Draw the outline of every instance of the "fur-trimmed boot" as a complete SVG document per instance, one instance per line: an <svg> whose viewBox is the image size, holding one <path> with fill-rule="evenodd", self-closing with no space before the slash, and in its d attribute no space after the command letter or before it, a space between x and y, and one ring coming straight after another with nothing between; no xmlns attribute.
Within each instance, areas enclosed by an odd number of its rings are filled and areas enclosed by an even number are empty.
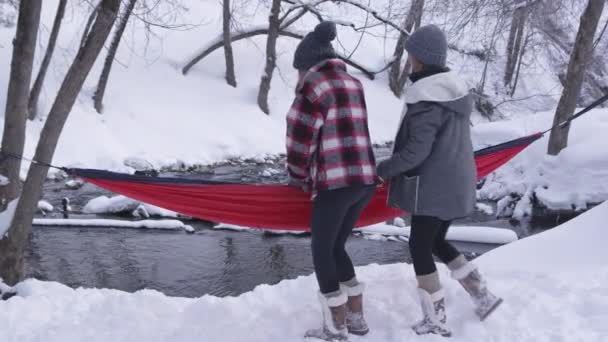
<svg viewBox="0 0 608 342"><path fill-rule="evenodd" d="M348 333L346 325L347 305L347 295L340 290L327 295L320 294L318 295L322 310L322 318L323 320L321 329L315 329L307 331L305 335L306 338L315 338L327 341L348 341Z"/></svg>
<svg viewBox="0 0 608 342"><path fill-rule="evenodd" d="M420 335L431 334L436 334L445 337L450 337L452 334L446 325L447 319L445 305L445 300L443 290L440 290L432 294L421 288L418 288L422 310L424 317L421 321L415 324L412 328L416 334Z"/></svg>
<svg viewBox="0 0 608 342"><path fill-rule="evenodd" d="M7 300L17 295L17 292L15 291L10 287L2 282L2 279L0 279L0 300Z"/></svg>
<svg viewBox="0 0 608 342"><path fill-rule="evenodd" d="M485 281L479 271L476 265L468 261L461 255L455 260L449 263L448 267L451 271L452 278L458 281L470 296L475 306L475 312L482 322L489 316L490 316L503 301L503 300L490 292Z"/></svg>
<svg viewBox="0 0 608 342"><path fill-rule="evenodd" d="M347 302L347 306L346 323L348 332L355 335L362 336L369 333L369 329L363 313L363 293L365 289L365 283L359 282L355 277L349 281L341 284L341 287L348 297Z"/></svg>

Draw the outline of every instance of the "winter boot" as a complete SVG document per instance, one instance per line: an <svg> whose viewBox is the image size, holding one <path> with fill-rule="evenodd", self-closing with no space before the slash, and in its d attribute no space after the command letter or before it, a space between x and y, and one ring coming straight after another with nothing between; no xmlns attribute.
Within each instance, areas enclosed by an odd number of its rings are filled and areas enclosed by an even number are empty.
<svg viewBox="0 0 608 342"><path fill-rule="evenodd" d="M17 295L17 292L15 291L10 287L4 284L0 278L0 300L7 300Z"/></svg>
<svg viewBox="0 0 608 342"><path fill-rule="evenodd" d="M347 295L340 290L333 293L326 295L319 293L319 300L321 304L323 324L321 328L307 331L305 335L306 338L315 338L327 341L348 341L348 333L346 325L347 305Z"/></svg>
<svg viewBox="0 0 608 342"><path fill-rule="evenodd" d="M504 301L498 297L488 290L487 285L477 268L474 264L467 261L464 256L460 256L455 260L453 261L447 266L452 270L451 275L453 279L457 280L471 297L475 307L475 312L482 322L490 315L496 310L496 308Z"/></svg>
<svg viewBox="0 0 608 342"><path fill-rule="evenodd" d="M445 300L443 290L440 290L430 295L425 289L418 288L422 310L424 317L421 321L415 324L412 328L416 334L420 335L431 334L436 334L445 337L450 337L452 334L446 325L447 319L445 307Z"/></svg>
<svg viewBox="0 0 608 342"><path fill-rule="evenodd" d="M351 280L341 284L341 289L348 295L347 306L346 323L348 332L355 335L362 336L370 332L363 312L363 292L366 284L358 282L355 277Z"/></svg>

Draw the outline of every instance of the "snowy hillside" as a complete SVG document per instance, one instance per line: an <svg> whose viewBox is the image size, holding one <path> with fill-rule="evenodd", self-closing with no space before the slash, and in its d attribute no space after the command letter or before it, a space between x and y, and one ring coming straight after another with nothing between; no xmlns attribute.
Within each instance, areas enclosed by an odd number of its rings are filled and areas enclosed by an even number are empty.
<svg viewBox="0 0 608 342"><path fill-rule="evenodd" d="M75 165L116 170L126 170L123 161L127 158L137 156L144 158L157 167L169 166L181 161L188 165L209 163L232 157L249 157L280 153L284 150L284 117L292 98L297 75L291 64L297 40L280 37L278 49L278 71L273 81L270 98L271 116L267 117L256 106L257 91L264 64L265 36L234 43L238 89L230 88L224 81L224 60L222 50L218 50L193 68L187 76L182 75L181 69L193 54L221 34L221 8L216 1L187 0L183 2L188 10L179 15L179 23L194 24L185 30L167 30L153 28L154 35L148 37L141 21L135 20L129 26L110 77L103 116L93 110L91 97L100 72L104 54L91 74L66 126L54 162L61 165ZM70 4L60 34L58 46L42 96L40 108L42 113L47 113L66 69L71 61L89 11L88 4ZM372 137L377 143L392 140L402 103L390 93L385 72L372 81L355 71L365 84L369 105ZM392 55L395 40L394 33L386 40L371 34L384 34L384 27L377 27L365 36L352 58L373 70L382 68ZM451 51L450 66L461 73L473 86L478 82L483 65L478 59ZM551 90L558 85L557 78L541 68L536 71L532 69L522 80L522 93L532 88L539 92L560 94ZM267 9L255 6L241 8L239 26L242 30L267 23ZM336 48L348 54L357 46L361 34L341 26ZM0 33L0 61L8 66L11 55L10 42L14 34L14 28L1 28ZM44 1L43 22L40 37L44 46L54 15L55 3ZM359 23L365 20L364 12L344 6L335 10L334 17ZM42 122L29 123L26 154L31 156ZM555 102L532 98L529 111L541 108L547 109ZM305 32L312 28L316 21L312 16L297 24L296 29ZM498 83L502 67L498 60L490 73L490 84ZM8 77L8 67L0 71L0 88L5 89ZM37 49L37 65L42 58L43 49ZM4 107L5 97L0 94L0 107ZM456 37L452 38L460 44L467 41ZM384 1L378 1L377 8L384 8Z"/></svg>
<svg viewBox="0 0 608 342"><path fill-rule="evenodd" d="M229 342L305 341L302 335L305 330L318 324L319 310L314 292L316 288L314 275L281 282L275 286L263 285L239 297L220 298L208 296L197 299L171 298L154 291L146 290L131 294L113 290L73 289L60 284L28 280L17 287L22 296L0 303L0 340L25 342L42 340L50 342L103 341L162 342L218 341ZM505 299L505 304L483 324L479 322L465 293L449 276L444 266L440 271L446 285L449 325L455 332L450 341L475 342L493 341L498 342L604 342L608 333L605 323L608 319L608 269L605 263L608 253L604 245L608 235L604 225L608 217L607 203L558 228L502 247L481 257L477 261L488 277L492 288ZM365 303L371 334L364 338L351 337L351 341L398 342L407 340L446 341L443 337L417 337L408 327L420 317L413 270L407 263L383 266L371 265L359 269L358 276L369 284Z"/></svg>

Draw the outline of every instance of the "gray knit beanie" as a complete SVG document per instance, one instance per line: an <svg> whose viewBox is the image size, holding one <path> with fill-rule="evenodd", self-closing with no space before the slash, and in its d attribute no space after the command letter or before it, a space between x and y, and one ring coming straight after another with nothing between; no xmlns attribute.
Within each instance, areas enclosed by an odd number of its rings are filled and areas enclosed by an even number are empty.
<svg viewBox="0 0 608 342"><path fill-rule="evenodd" d="M434 25L426 25L415 31L407 40L405 44L405 50L422 63L426 65L434 65L443 67L446 65L448 44L447 39L443 31L438 27Z"/></svg>
<svg viewBox="0 0 608 342"><path fill-rule="evenodd" d="M326 59L336 58L336 54L331 43L336 38L337 34L336 24L328 20L317 25L313 31L306 35L304 39L300 42L295 52L293 65L296 70L307 71L312 67Z"/></svg>

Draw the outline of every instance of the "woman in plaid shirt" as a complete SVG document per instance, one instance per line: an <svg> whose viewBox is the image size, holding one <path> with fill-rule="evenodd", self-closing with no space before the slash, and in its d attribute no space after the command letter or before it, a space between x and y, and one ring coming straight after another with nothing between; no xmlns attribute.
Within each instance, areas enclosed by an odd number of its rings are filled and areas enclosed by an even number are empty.
<svg viewBox="0 0 608 342"><path fill-rule="evenodd" d="M376 166L369 133L364 92L360 81L348 74L344 63L337 58L330 41L336 38L336 24L324 21L303 39L295 53L294 66L299 72L300 77L294 102L287 116L287 166L291 183L312 192L314 202L311 220L313 262L320 289L319 297L323 311L323 328L307 331L306 336L329 340L347 340L349 332L358 335L365 335L369 330L363 316L362 305L363 284L357 280L352 262L345 249L345 244L361 213L374 194L376 182Z"/></svg>

